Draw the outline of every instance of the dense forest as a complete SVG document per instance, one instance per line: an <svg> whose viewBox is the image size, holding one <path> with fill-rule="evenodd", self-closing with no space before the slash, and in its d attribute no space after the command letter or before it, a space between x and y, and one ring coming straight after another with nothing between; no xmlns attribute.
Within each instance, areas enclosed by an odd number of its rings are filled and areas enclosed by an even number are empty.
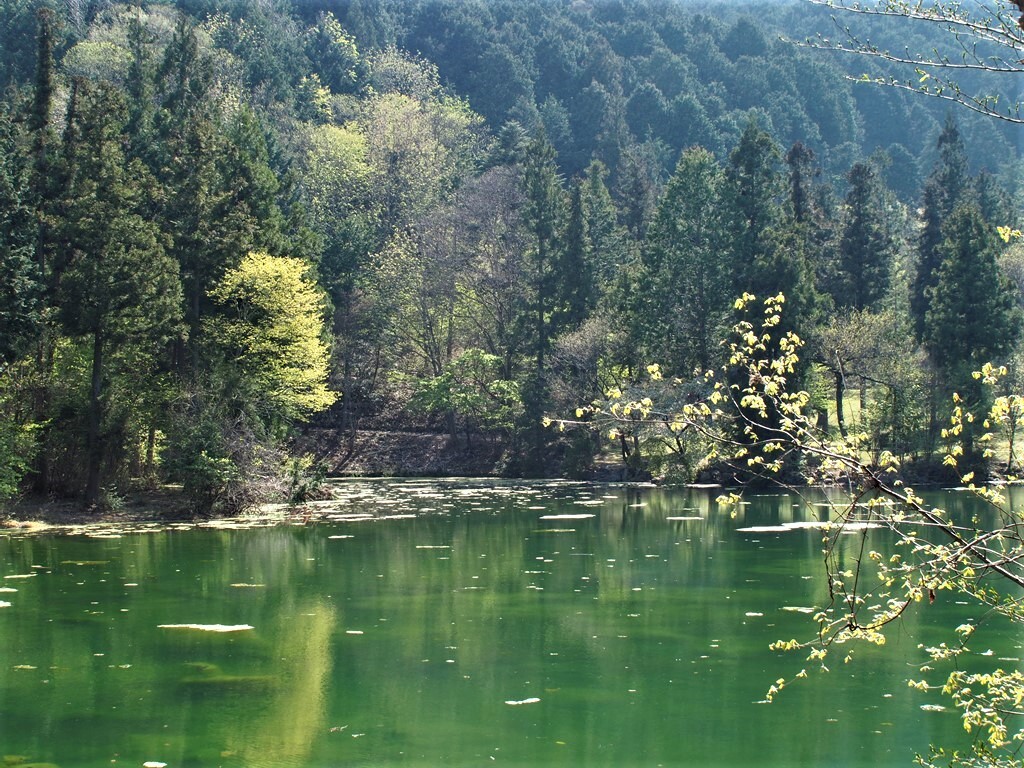
<svg viewBox="0 0 1024 768"><path fill-rule="evenodd" d="M757 4L640 0L189 0L131 5L107 0L7 0L0 13L0 497L28 493L80 498L86 506L112 505L133 486L182 483L197 510L233 510L270 497L302 497L322 470L310 456L296 456L291 441L304 423L331 426L341 441L366 428L431 430L502 447L500 470L511 475L585 474L602 442L588 429L561 434L542 426L545 414L568 414L612 389L642 388L669 404L702 395L703 371L720 365L736 296L786 295L785 325L807 341L797 383L810 392L823 425L866 433L869 447L925 468L938 447L951 393L975 404L986 396L970 373L989 359L1011 366L1006 386L1015 386L1024 286L1024 250L999 234L1019 226L1021 164L1014 127L899 90L856 83L846 76L882 72L878 59L845 60L793 43L833 29L829 16L802 2ZM640 424L614 448L632 470L690 478L705 470L702 445L650 438ZM877 43L930 51L929 29L863 22Z"/></svg>

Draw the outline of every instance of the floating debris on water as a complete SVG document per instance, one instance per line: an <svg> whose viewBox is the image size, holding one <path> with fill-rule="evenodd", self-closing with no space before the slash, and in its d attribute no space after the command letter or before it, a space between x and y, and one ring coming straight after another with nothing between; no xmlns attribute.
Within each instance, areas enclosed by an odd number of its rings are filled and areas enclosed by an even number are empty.
<svg viewBox="0 0 1024 768"><path fill-rule="evenodd" d="M505 703L510 706L517 706L538 703L542 700L537 697L530 697L520 700L506 700Z"/></svg>
<svg viewBox="0 0 1024 768"><path fill-rule="evenodd" d="M857 532L869 529L875 529L885 527L878 523L860 522L849 522L845 523L825 521L800 521L774 525L752 526L735 529L741 533L766 533L785 532L810 529L817 530L826 530L838 529L845 533Z"/></svg>
<svg viewBox="0 0 1024 768"><path fill-rule="evenodd" d="M111 561L105 560L65 560L60 562L63 565L89 566L96 565L107 565Z"/></svg>
<svg viewBox="0 0 1024 768"><path fill-rule="evenodd" d="M253 626L245 624L237 625L211 624L183 623L181 624L164 624L158 625L158 628L173 629L186 629L191 630L224 633L253 630Z"/></svg>

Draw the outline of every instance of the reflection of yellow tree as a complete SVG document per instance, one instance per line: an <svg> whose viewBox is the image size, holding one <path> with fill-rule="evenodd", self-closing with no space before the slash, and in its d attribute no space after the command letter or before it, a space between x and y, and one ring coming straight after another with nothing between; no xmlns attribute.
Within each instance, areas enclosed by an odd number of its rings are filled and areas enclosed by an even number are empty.
<svg viewBox="0 0 1024 768"><path fill-rule="evenodd" d="M300 615L281 616L274 635L277 639L271 659L281 659L280 684L274 688L264 708L246 721L232 724L235 729L228 739L228 751L237 755L248 768L274 768L284 765L304 765L308 760L314 741L324 731L325 691L332 669L331 638L336 622L336 610L324 601L305 605Z"/></svg>

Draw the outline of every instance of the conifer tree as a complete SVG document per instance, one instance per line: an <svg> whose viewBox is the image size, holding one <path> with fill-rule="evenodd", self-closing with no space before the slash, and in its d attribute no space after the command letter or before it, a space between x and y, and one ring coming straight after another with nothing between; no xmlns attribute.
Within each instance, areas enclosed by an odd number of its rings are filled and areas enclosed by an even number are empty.
<svg viewBox="0 0 1024 768"><path fill-rule="evenodd" d="M532 141L522 169L525 200L523 216L532 241L530 249L531 271L531 292L533 296L534 336L534 359L537 376L543 378L545 366L545 356L551 335L550 318L558 282L577 277L558 273L556 269L558 256L559 234L565 209L564 192L557 168L554 148L542 134Z"/></svg>
<svg viewBox="0 0 1024 768"><path fill-rule="evenodd" d="M593 247L587 233L583 200L583 181L575 181L571 188L568 218L563 239L563 246L556 251L555 271L559 278L557 282L557 293L554 304L553 331L559 333L577 329L591 313L596 305L597 291L593 266Z"/></svg>
<svg viewBox="0 0 1024 768"><path fill-rule="evenodd" d="M650 227L646 247L643 252L644 278L641 283L642 316L637 318L649 357L675 375L688 376L696 369L705 370L711 368L719 339L723 337L733 300L731 279L728 226L724 217L724 173L712 154L702 148L692 148L684 152L670 181Z"/></svg>
<svg viewBox="0 0 1024 768"><path fill-rule="evenodd" d="M587 167L581 186L581 204L585 237L590 246L596 284L599 293L607 292L614 279L617 271L623 267L627 257L626 250L627 233L617 223L618 213L606 183L608 170L601 162L595 160Z"/></svg>
<svg viewBox="0 0 1024 768"><path fill-rule="evenodd" d="M845 200L845 219L839 244L840 288L835 297L836 305L860 310L878 309L879 303L889 290L892 267L896 252L896 243L888 222L885 191L876 167L869 163L856 163L847 175L850 187Z"/></svg>
<svg viewBox="0 0 1024 768"><path fill-rule="evenodd" d="M0 111L0 379L3 374L2 368L28 351L39 330L42 288L35 255L37 228L35 209L30 203L31 170L18 146L18 130L7 111Z"/></svg>
<svg viewBox="0 0 1024 768"><path fill-rule="evenodd" d="M781 157L779 149L770 135L752 118L748 123L736 147L730 155L726 173L728 188L728 203L733 230L733 288L737 295L747 291L760 295L772 295L755 283L757 276L755 265L766 258L773 247L773 238L783 221L782 197L784 193L784 180L780 169Z"/></svg>
<svg viewBox="0 0 1024 768"><path fill-rule="evenodd" d="M747 292L760 297L785 296L786 306L782 323L774 329L773 338L777 341L791 331L805 338L816 321L821 309L821 297L817 291L812 258L815 242L808 234L809 223L800 223L786 210L786 180L781 170L781 152L769 133L751 118L731 155L726 171L729 219L734 231L732 238L732 268L734 296ZM794 381L801 382L808 369L805 363L795 374ZM811 206L805 201L803 214L810 216Z"/></svg>
<svg viewBox="0 0 1024 768"><path fill-rule="evenodd" d="M575 275L559 274L557 270L560 244L559 236L565 211L564 190L558 173L554 148L541 133L532 141L522 168L522 180L525 199L522 216L530 238L527 259L531 301L533 369L523 390L524 416L529 447L527 452L525 471L532 474L540 469L547 434L539 422L549 402L546 358L553 332L551 324L553 307L561 282L576 279Z"/></svg>
<svg viewBox="0 0 1024 768"><path fill-rule="evenodd" d="M155 354L176 330L181 297L176 265L165 254L158 226L141 213L145 206L146 170L140 161L127 161L123 149L127 108L120 94L105 86L92 87L81 81L75 82L64 145L67 183L62 201L63 219L59 230L61 263L57 264L59 315L64 330L87 345L91 368L86 402L84 503L89 507L98 504L109 431L105 424L114 356L130 345L141 348L143 361Z"/></svg>
<svg viewBox="0 0 1024 768"><path fill-rule="evenodd" d="M963 138L952 116L948 116L937 142L939 160L925 183L922 200L923 224L918 242L918 263L911 288L910 307L919 339L923 339L926 332L926 317L930 304L930 291L937 283L937 274L943 259L941 252L946 220L957 206L971 198L973 191L968 169L966 150Z"/></svg>
<svg viewBox="0 0 1024 768"><path fill-rule="evenodd" d="M972 409L981 404L984 388L972 374L988 362L1001 362L1017 342L1021 328L1021 315L1010 283L1000 271L997 260L1001 242L976 205L964 202L956 207L943 230L945 237L938 249L941 262L927 294L928 308L924 321L924 344L951 392L956 392ZM973 447L968 433L965 437L965 452Z"/></svg>

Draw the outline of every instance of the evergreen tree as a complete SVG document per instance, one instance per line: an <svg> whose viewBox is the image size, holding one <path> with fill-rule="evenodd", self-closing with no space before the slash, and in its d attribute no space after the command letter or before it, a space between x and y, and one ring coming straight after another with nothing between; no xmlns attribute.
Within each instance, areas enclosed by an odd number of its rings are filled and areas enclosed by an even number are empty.
<svg viewBox="0 0 1024 768"><path fill-rule="evenodd" d="M771 136L751 118L731 155L726 171L729 219L734 231L732 238L732 285L735 296L747 292L759 297L785 296L786 303L781 324L774 328L772 343L777 343L790 331L807 338L821 310L821 296L817 293L812 257L817 242L807 233L811 223L800 223L785 210L786 179L781 170L781 153ZM809 369L806 363L794 374L793 380L800 386ZM805 215L810 216L813 209L806 200L802 206Z"/></svg>
<svg viewBox="0 0 1024 768"><path fill-rule="evenodd" d="M320 13L314 27L307 31L305 40L307 53L320 75L324 83L332 93L345 93L353 90L359 79L361 62L355 38L346 31L330 11Z"/></svg>
<svg viewBox="0 0 1024 768"><path fill-rule="evenodd" d="M835 248L838 224L831 188L820 181L822 174L814 151L798 140L787 153L785 159L789 172L789 187L787 225L802 242L801 246L814 273L814 283L816 291L824 291L835 284L837 270Z"/></svg>
<svg viewBox="0 0 1024 768"><path fill-rule="evenodd" d="M225 202L232 218L236 223L243 253L253 250L264 250L284 255L289 249L285 231L287 222L278 202L280 183L276 173L270 166L270 158L266 135L258 118L251 108L242 106L229 122L225 134L226 141L220 148L218 168L227 196Z"/></svg>
<svg viewBox="0 0 1024 768"><path fill-rule="evenodd" d="M601 162L594 160L587 168L582 182L580 199L585 237L590 247L596 285L599 293L605 292L614 280L616 273L625 264L627 233L617 224L618 212L606 184L608 170Z"/></svg>
<svg viewBox="0 0 1024 768"><path fill-rule="evenodd" d="M142 348L144 357L154 355L176 330L181 297L176 265L164 253L161 234L155 223L143 216L146 170L139 161L127 161L123 149L127 108L120 94L105 86L93 88L78 80L71 102L64 151L67 164L67 185L64 192L57 291L61 324L67 333L88 345L91 368L86 408L85 442L86 462L84 500L87 507L99 503L104 460L108 452L108 395L112 359L130 345Z"/></svg>
<svg viewBox="0 0 1024 768"><path fill-rule="evenodd" d="M989 223L995 226L1008 226L1015 221L1015 217L1012 200L1006 190L992 173L983 169L974 179L974 189L976 200L982 215Z"/></svg>
<svg viewBox="0 0 1024 768"><path fill-rule="evenodd" d="M910 306L918 338L923 339L926 332L926 318L930 304L931 289L937 284L939 268L942 262L942 245L945 239L944 228L947 219L958 205L969 200L973 192L968 169L966 150L962 136L952 116L948 116L937 142L939 160L925 183L922 202L923 224L918 242L918 262L911 289Z"/></svg>
<svg viewBox="0 0 1024 768"><path fill-rule="evenodd" d="M35 217L35 230L32 242L37 279L43 288L41 292L39 333L35 349L35 362L40 384L33 391L33 422L45 423L48 417L50 394L48 387L53 359L53 334L50 326L52 302L48 294L53 280L53 264L57 246L55 231L59 224L60 213L57 202L63 182L63 178L53 121L53 102L56 85L54 75L54 51L56 44L56 24L53 12L44 6L37 13L37 34L36 67L32 107L28 122L31 144L31 166L26 200ZM49 492L48 453L44 450L37 455L35 482L38 492Z"/></svg>
<svg viewBox="0 0 1024 768"><path fill-rule="evenodd" d="M565 208L564 191L557 167L554 148L541 133L532 142L522 169L524 197L523 219L530 238L527 258L533 321L532 348L533 368L523 389L524 415L528 444L524 470L532 475L541 469L547 435L540 422L548 403L546 358L553 332L551 324L554 301L562 284L579 276L558 273L557 268L561 244L559 238Z"/></svg>
<svg viewBox="0 0 1024 768"><path fill-rule="evenodd" d="M642 241L646 235L648 225L656 207L663 187L662 164L662 146L655 142L649 142L629 146L621 152L617 176L616 195L623 212L623 222L627 230L636 241Z"/></svg>
<svg viewBox="0 0 1024 768"><path fill-rule="evenodd" d="M593 246L587 233L583 200L583 180L572 184L568 217L563 238L563 246L556 251L555 273L559 276L552 320L553 330L558 333L577 329L591 313L596 305L597 295L593 265Z"/></svg>
<svg viewBox="0 0 1024 768"><path fill-rule="evenodd" d="M145 160L152 168L156 160L152 155L154 150L156 110L155 96L156 74L156 65L153 54L153 48L156 40L137 14L131 19L128 29L128 44L131 55L131 62L125 84L126 95L128 99L129 117L126 130L130 138L131 156Z"/></svg>
<svg viewBox="0 0 1024 768"><path fill-rule="evenodd" d="M790 185L790 201L793 219L799 224L809 223L814 219L816 211L814 189L815 181L820 175L820 169L815 166L815 155L812 149L801 142L796 142L787 154L785 160L790 169L789 181Z"/></svg>
<svg viewBox="0 0 1024 768"><path fill-rule="evenodd" d="M717 346L726 329L733 300L728 242L729 236L723 203L724 173L711 153L701 148L694 148L684 152L666 189L648 233L647 244L643 252L644 277L640 288L643 311L637 318L647 355L674 375L688 377L696 370L707 370L713 365Z"/></svg>
<svg viewBox="0 0 1024 768"><path fill-rule="evenodd" d="M950 390L957 393L972 409L982 404L984 387L971 375L987 362L1001 362L1017 342L1021 328L1021 317L1011 284L1000 271L997 260L1001 242L976 205L967 203L956 207L943 230L945 237L937 252L942 259L927 297L929 305L924 324L924 344ZM964 450L970 452L970 435L966 435Z"/></svg>
<svg viewBox="0 0 1024 768"><path fill-rule="evenodd" d="M892 270L896 252L896 243L889 224L886 208L886 193L876 168L871 163L856 163L847 175L850 187L845 200L845 217L839 245L840 280L838 293L833 297L837 306L850 307L856 310L877 309L881 300L889 291Z"/></svg>
<svg viewBox="0 0 1024 768"><path fill-rule="evenodd" d="M7 111L0 111L0 367L4 367L27 352L37 336L41 319L42 286L35 256L37 225L35 208L30 203L31 170L18 145L18 130Z"/></svg>
<svg viewBox="0 0 1024 768"><path fill-rule="evenodd" d="M781 202L784 191L784 179L780 171L781 154L773 138L752 118L748 123L736 147L730 155L726 176L728 187L728 204L734 233L732 246L733 254L733 290L738 295L748 290L758 296L775 295L772 288L757 283L758 271L754 267L769 255L775 242L772 236L782 224L784 214ZM767 278L772 276L760 270Z"/></svg>
<svg viewBox="0 0 1024 768"><path fill-rule="evenodd" d="M545 366L545 355L552 335L550 325L553 304L560 282L577 279L577 275L561 274L556 270L560 247L559 234L565 209L564 192L557 168L554 149L543 135L538 135L532 142L522 170L525 199L523 214L527 229L530 233L531 289L533 300L534 332L534 357L536 376L543 378Z"/></svg>

